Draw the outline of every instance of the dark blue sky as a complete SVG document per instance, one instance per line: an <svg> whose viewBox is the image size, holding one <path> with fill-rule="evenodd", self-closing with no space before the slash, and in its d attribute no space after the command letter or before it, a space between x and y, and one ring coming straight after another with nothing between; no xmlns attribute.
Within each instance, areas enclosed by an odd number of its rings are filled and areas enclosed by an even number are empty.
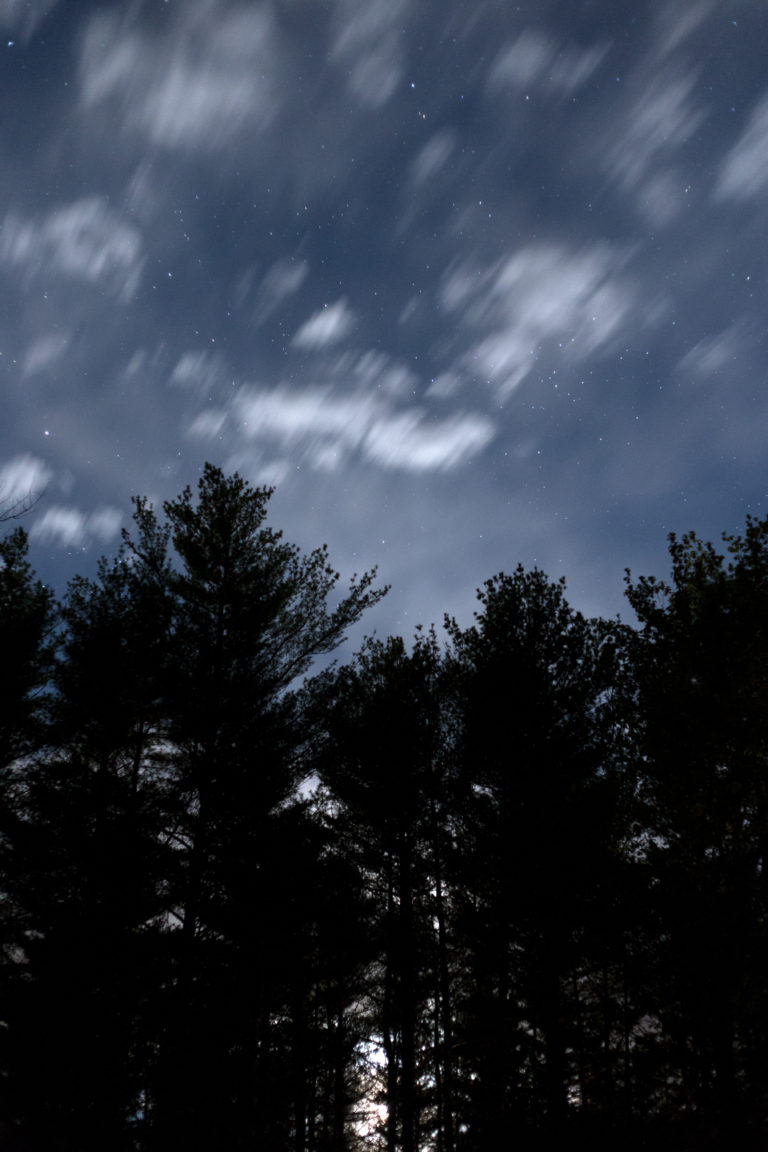
<svg viewBox="0 0 768 1152"><path fill-rule="evenodd" d="M3 52L0 86L0 351L2 495L45 489L27 521L36 569L58 587L116 548L136 492L159 502L195 482L204 459L276 488L271 521L307 550L326 540L343 574L375 565L393 590L367 621L367 627L408 633L448 611L468 621L478 583L521 562L567 578L571 600L587 612L622 612L622 572L666 573L666 533L693 528L710 539L768 511L766 285L768 258L768 8L755 0L682 0L502 3L497 0L345 0L63 2L7 0L0 10Z"/></svg>

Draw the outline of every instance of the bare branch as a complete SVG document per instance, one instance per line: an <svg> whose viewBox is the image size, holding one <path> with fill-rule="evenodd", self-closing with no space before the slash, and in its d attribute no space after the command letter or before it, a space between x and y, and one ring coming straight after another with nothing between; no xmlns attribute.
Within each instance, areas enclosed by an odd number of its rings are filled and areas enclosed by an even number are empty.
<svg viewBox="0 0 768 1152"><path fill-rule="evenodd" d="M29 513L41 498L45 490L38 492L30 491L23 495L16 497L12 495L4 499L0 496L0 523L7 522L18 519Z"/></svg>

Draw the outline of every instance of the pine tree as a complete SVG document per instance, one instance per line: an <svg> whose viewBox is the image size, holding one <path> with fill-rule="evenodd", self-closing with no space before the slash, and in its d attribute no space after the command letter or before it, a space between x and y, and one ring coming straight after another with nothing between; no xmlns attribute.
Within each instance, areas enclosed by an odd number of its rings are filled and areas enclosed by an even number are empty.
<svg viewBox="0 0 768 1152"><path fill-rule="evenodd" d="M284 929L284 907L295 907L305 875L301 825L284 816L306 771L304 751L309 735L296 687L315 658L335 650L350 625L384 593L373 589L373 572L354 580L346 597L328 607L339 579L322 547L305 556L264 523L271 489L253 489L240 476L225 477L219 469L206 464L195 500L190 489L164 506L166 522L162 527L145 501L136 502L137 539L126 541L138 569L161 570L156 545L167 531L174 555L167 581L172 603L169 646L163 673L163 707L176 812L172 833L176 851L169 887L170 913L179 930L169 933L173 975L159 1041L156 1081L151 1093L154 1130L158 1146L181 1130L217 1141L225 1131L233 1149L259 1138L277 1147L297 1113L278 1071L290 1057L296 1025L277 1026L289 1013L282 974L292 955Z"/></svg>
<svg viewBox="0 0 768 1152"><path fill-rule="evenodd" d="M338 822L346 829L345 840L360 869L375 911L371 930L376 949L370 973L378 976L360 1000L368 1003L368 1034L361 1051L379 1054L368 1089L369 1100L383 1107L381 1124L377 1125L388 1151L416 1152L430 1135L443 1147L451 1147L453 1122L449 1100L452 1011L447 968L445 862L449 834L446 825L449 804L442 710L442 662L434 634L418 635L409 653L400 637L367 640L354 663L327 677L321 699L325 740L318 759L319 772L339 810Z"/></svg>
<svg viewBox="0 0 768 1152"><path fill-rule="evenodd" d="M0 905L0 1020L4 1021L0 1037L0 1139L11 1145L19 1111L11 1074L15 1066L15 1055L19 1041L18 1030L13 1028L13 1016L20 996L24 993L24 963L29 919L19 880L23 866L16 851L19 828L26 812L26 763L42 739L49 705L49 686L53 657L53 636L56 620L54 600L50 590L37 580L28 561L28 538L20 526L0 541L0 650L3 659L0 668L0 887L3 901ZM10 519L17 509L11 508L5 518Z"/></svg>
<svg viewBox="0 0 768 1152"><path fill-rule="evenodd" d="M323 547L305 557L264 523L270 493L206 465L195 500L190 489L164 506L165 520L142 498L135 501L135 529L114 561L102 561L95 580L73 580L64 602L46 728L35 734L19 708L7 756L26 752L18 804L6 836L6 914L18 928L6 951L9 1092L14 1116L29 1146L67 1152L94 1147L159 1149L173 1146L282 1147L315 1120L307 1075L315 1016L321 1010L315 959L320 915L306 900L307 875L325 850L323 837L296 794L306 768L310 728L297 688L315 658L336 649L346 629L384 593L373 589L373 572L353 581L347 596L336 596L337 579ZM41 657L30 636L45 637L47 597L24 567L22 539L13 534L0 580L29 612L29 628L19 628L18 701L45 682ZM22 643L29 641L29 661L21 661Z"/></svg>
<svg viewBox="0 0 768 1152"><path fill-rule="evenodd" d="M3 655L0 671L0 771L5 773L12 761L35 744L46 702L46 691L52 663L52 631L55 619L53 596L50 590L35 578L28 560L28 537L20 526L0 541L0 649Z"/></svg>
<svg viewBox="0 0 768 1152"><path fill-rule="evenodd" d="M549 582L543 572L518 570L493 578L478 594L481 605L476 624L464 630L448 619L461 719L459 762L472 801L464 832L465 878L462 923L472 956L459 1033L464 1069L464 1146L470 1149L504 1145L528 1130L561 1132L582 1087L574 1051L579 987L588 968L585 952L601 873L609 869L616 838L618 788L613 767L614 726L610 714L618 651L615 626L587 620L567 604L563 581Z"/></svg>
<svg viewBox="0 0 768 1152"><path fill-rule="evenodd" d="M768 760L768 520L748 519L744 536L725 536L726 554L692 534L670 540L671 584L648 577L628 584L628 596L642 626L637 662L641 729L641 780L646 826L645 857L654 882L654 909L660 925L654 986L661 1029L657 1059L666 1058L665 1078L675 1086L666 1110L695 1126L701 1146L719 1133L744 1140L765 1138L765 1073L768 1066L768 1001L765 990L768 836L768 802L764 773Z"/></svg>

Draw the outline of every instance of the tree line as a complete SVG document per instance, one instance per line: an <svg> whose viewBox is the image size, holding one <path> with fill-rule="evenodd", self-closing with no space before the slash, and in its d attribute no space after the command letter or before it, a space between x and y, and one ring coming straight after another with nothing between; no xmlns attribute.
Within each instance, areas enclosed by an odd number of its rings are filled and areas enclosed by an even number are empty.
<svg viewBox="0 0 768 1152"><path fill-rule="evenodd" d="M167 1148L329 1152L493 1152L582 1137L598 1149L763 1147L768 1127L768 520L752 519L719 550L693 535L670 539L671 577L626 579L636 625L584 616L567 603L564 583L520 567L485 582L472 626L445 619L445 639L420 628L412 640L368 638L350 662L315 668L385 591L365 572L343 593L324 547L305 556L266 523L270 492L206 464L198 486L156 510L139 498L119 555L101 561L95 579L75 578L59 604L32 572L21 526L0 541L0 1147L26 1152L166 1152Z"/></svg>

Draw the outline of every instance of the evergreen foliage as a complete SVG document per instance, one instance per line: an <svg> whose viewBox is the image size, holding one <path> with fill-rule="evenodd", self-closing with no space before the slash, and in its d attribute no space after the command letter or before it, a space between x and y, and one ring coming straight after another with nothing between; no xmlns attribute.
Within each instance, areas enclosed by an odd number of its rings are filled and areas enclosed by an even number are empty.
<svg viewBox="0 0 768 1152"><path fill-rule="evenodd" d="M59 605L33 575L21 528L0 539L0 634L3 656L0 720L0 1146L22 1152L261 1148L291 1152L477 1152L586 1139L593 1148L761 1149L768 1135L768 790L768 521L748 520L744 535L726 537L724 553L692 536L670 540L671 580L627 579L637 627L583 616L567 603L564 583L521 567L485 582L472 626L445 620L446 642L420 629L412 641L370 638L347 664L316 667L383 593L365 573L342 595L324 547L305 556L265 522L271 493L207 464L197 487L164 504L162 517L142 498L117 558L102 561L94 579L75 578Z"/></svg>

